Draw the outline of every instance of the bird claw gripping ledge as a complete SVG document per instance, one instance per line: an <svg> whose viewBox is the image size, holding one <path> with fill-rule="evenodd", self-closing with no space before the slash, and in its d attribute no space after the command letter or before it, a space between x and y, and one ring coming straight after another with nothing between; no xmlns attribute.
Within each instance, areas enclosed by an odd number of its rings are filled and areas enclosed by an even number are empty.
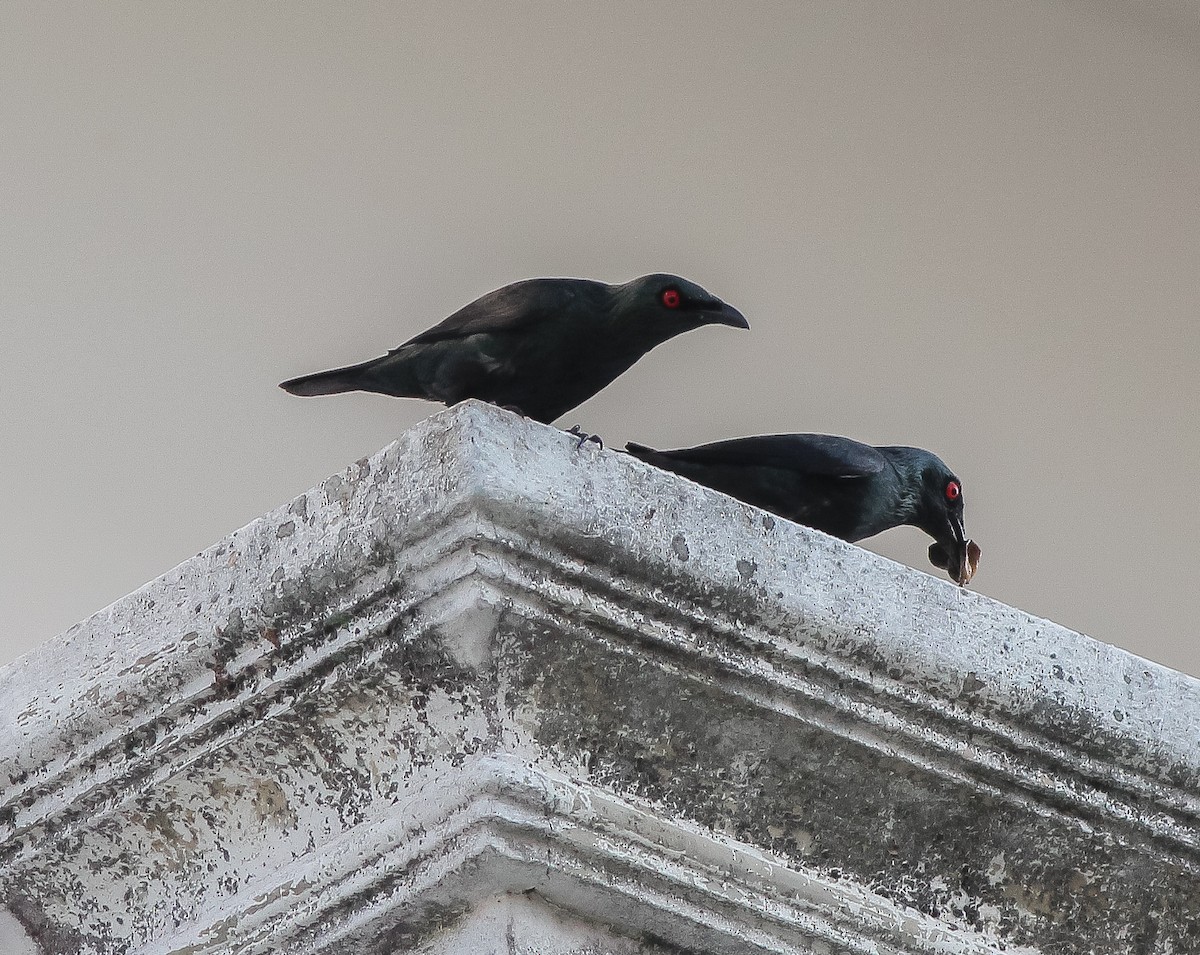
<svg viewBox="0 0 1200 955"><path fill-rule="evenodd" d="M604 450L604 443L600 435L583 432L580 425L576 424L572 428L568 429L566 433L577 437L578 439L576 446L577 450L581 449L586 442L593 442L597 444L600 450Z"/></svg>

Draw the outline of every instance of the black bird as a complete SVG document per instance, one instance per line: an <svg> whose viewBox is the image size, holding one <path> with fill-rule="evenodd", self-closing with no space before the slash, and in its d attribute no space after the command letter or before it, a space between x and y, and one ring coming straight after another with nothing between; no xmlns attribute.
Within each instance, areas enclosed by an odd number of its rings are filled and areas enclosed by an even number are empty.
<svg viewBox="0 0 1200 955"><path fill-rule="evenodd" d="M584 279L544 278L521 281L490 292L384 356L364 363L287 380L279 386L294 395L311 396L359 390L401 397L421 397L451 405L468 398L479 398L548 424L598 392L656 346L681 333L712 323L749 328L741 313L692 282L670 274L650 274L616 286Z"/></svg>
<svg viewBox="0 0 1200 955"><path fill-rule="evenodd" d="M964 524L962 483L934 453L913 447L873 447L847 438L818 434L780 434L733 439L687 449L658 451L632 442L625 447L635 457L793 521L804 524L849 541L857 541L901 524L915 525L936 540L929 550L930 563L947 570L956 583L967 584L979 561L979 547L967 538Z"/></svg>

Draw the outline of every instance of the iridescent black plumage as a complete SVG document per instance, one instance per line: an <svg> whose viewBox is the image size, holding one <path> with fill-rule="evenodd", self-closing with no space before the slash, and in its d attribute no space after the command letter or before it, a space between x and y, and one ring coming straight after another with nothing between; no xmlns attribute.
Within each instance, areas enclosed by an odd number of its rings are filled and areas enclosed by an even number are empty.
<svg viewBox="0 0 1200 955"><path fill-rule="evenodd" d="M785 434L739 438L687 449L660 451L630 443L626 450L640 459L779 515L853 542L902 524L914 525L935 538L929 554L931 562L951 572L951 576L963 583L964 557L973 546L972 566L978 559L978 548L969 542L964 527L961 482L934 453L912 447L873 447L847 438L817 434Z"/></svg>
<svg viewBox="0 0 1200 955"><path fill-rule="evenodd" d="M674 275L652 274L616 286L583 279L547 278L521 281L486 294L384 356L360 364L285 381L280 386L291 393L306 396L361 390L395 396L425 398L450 405L474 397L516 410L535 420L549 423L602 389L657 345L681 333L709 324L749 327L742 314L693 283Z"/></svg>

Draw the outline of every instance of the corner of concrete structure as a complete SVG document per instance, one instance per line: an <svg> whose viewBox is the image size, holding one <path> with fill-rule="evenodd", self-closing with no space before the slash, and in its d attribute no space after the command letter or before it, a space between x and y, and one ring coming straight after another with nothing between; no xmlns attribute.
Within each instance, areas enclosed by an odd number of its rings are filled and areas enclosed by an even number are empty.
<svg viewBox="0 0 1200 955"><path fill-rule="evenodd" d="M0 886L10 906L47 954L425 952L636 953L1047 953L1062 954L1200 951L1200 682L651 468L474 401L441 413L0 671Z"/></svg>

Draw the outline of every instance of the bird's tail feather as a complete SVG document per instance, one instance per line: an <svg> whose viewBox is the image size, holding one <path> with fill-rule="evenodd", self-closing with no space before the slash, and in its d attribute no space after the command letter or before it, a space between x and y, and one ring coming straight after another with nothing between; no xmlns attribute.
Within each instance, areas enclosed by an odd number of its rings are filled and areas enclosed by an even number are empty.
<svg viewBox="0 0 1200 955"><path fill-rule="evenodd" d="M653 463L654 459L660 457L660 452L652 448L633 442L627 442L625 448L628 453L644 461Z"/></svg>
<svg viewBox="0 0 1200 955"><path fill-rule="evenodd" d="M292 394L302 396L313 396L328 395L360 390L404 396L419 394L406 387L408 382L381 380L373 372L390 355L353 365L302 376L282 382L279 387Z"/></svg>
<svg viewBox="0 0 1200 955"><path fill-rule="evenodd" d="M361 381L356 365L298 377L282 382L279 387L293 395L312 396L336 394L360 389Z"/></svg>

